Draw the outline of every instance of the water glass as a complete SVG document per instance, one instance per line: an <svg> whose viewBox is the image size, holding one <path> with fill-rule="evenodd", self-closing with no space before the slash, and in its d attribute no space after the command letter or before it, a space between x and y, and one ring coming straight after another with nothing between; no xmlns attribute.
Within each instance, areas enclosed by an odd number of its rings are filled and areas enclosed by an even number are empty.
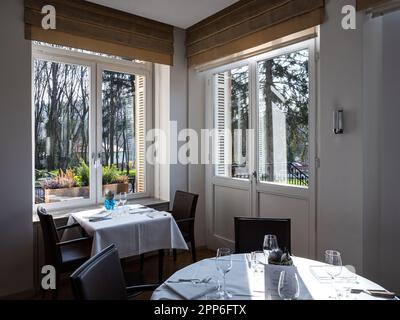
<svg viewBox="0 0 400 320"><path fill-rule="evenodd" d="M328 274L332 277L332 280L336 280L334 279L341 274L342 270L342 261L340 252L333 250L327 250L325 253L325 261L328 265L328 266L326 270Z"/></svg>
<svg viewBox="0 0 400 320"><path fill-rule="evenodd" d="M276 235L267 235L264 237L263 250L266 261L266 263L268 263L268 259L269 253L273 250L279 249L278 243Z"/></svg>
<svg viewBox="0 0 400 320"><path fill-rule="evenodd" d="M119 200L122 207L124 207L127 201L127 194L126 192L122 192L121 194L120 192L120 200Z"/></svg>
<svg viewBox="0 0 400 320"><path fill-rule="evenodd" d="M296 300L299 298L300 292L299 282L298 277L296 272L285 271L281 271L279 280L278 289L278 293L281 299L286 300Z"/></svg>
<svg viewBox="0 0 400 320"><path fill-rule="evenodd" d="M223 287L221 292L221 296L223 299L227 299L232 297L232 296L226 289L226 275L232 268L232 261L231 250L227 248L221 248L217 250L216 261L216 267L218 271L222 273L223 277Z"/></svg>

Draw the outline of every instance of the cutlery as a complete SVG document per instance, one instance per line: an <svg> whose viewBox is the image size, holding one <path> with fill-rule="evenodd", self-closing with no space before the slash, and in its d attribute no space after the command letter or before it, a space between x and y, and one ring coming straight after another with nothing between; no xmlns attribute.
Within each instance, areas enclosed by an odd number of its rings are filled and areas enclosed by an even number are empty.
<svg viewBox="0 0 400 320"><path fill-rule="evenodd" d="M366 293L367 294L371 296L391 299L396 298L396 294L395 293L384 290L373 290L355 289L351 289L351 293L354 294Z"/></svg>
<svg viewBox="0 0 400 320"><path fill-rule="evenodd" d="M90 217L89 222L97 222L101 221L110 220L113 218L109 217L102 217L100 218L91 218Z"/></svg>
<svg viewBox="0 0 400 320"><path fill-rule="evenodd" d="M203 280L197 279L182 279L166 281L169 283L184 283L201 284L205 284L209 283L212 279L210 276L209 278L201 279Z"/></svg>

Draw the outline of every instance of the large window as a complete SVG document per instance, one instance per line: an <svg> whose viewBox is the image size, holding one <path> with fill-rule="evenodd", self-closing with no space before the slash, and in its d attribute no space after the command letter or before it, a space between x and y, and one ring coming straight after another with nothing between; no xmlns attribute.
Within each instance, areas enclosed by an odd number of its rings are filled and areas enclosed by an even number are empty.
<svg viewBox="0 0 400 320"><path fill-rule="evenodd" d="M145 136L147 112L146 101L147 83L150 73L145 64L118 60L111 57L104 57L51 48L44 49L35 45L33 67L33 88L34 130L35 148L34 152L35 174L35 204L44 203L61 207L85 202L90 203L102 202L106 190L116 193L128 192L132 197L148 195L148 187L146 183Z"/></svg>
<svg viewBox="0 0 400 320"><path fill-rule="evenodd" d="M257 176L257 182L261 184L277 184L289 186L308 187L310 174L309 161L309 107L310 103L309 82L309 49L297 50L285 49L267 58L257 57L217 70L213 75L214 99L214 127L216 129L215 152L216 157L215 176L247 180ZM250 137L254 137L255 143L250 143Z"/></svg>

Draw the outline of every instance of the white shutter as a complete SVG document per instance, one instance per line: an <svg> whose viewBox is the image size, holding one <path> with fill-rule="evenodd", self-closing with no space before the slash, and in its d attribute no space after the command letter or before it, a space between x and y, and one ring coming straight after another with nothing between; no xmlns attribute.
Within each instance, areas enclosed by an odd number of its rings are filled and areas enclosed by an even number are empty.
<svg viewBox="0 0 400 320"><path fill-rule="evenodd" d="M216 173L217 176L230 176L230 165L232 156L230 150L231 148L230 137L227 133L231 126L230 109L231 105L230 100L231 96L230 87L230 81L229 72L216 74L216 104L215 102L216 110L215 109L216 115L215 123L217 131L216 152L217 156Z"/></svg>
<svg viewBox="0 0 400 320"><path fill-rule="evenodd" d="M136 137L135 141L136 145L136 177L135 192L140 193L145 192L145 175L146 161L145 157L146 151L146 125L145 127L146 119L145 115L146 109L146 102L145 98L146 86L145 87L146 79L144 76L136 75L135 88L136 109L135 120L135 129Z"/></svg>

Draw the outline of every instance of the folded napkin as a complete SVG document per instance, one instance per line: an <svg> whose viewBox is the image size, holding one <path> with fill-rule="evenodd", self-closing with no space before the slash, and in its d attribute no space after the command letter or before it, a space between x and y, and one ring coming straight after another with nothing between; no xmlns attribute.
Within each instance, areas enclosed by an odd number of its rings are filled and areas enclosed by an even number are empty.
<svg viewBox="0 0 400 320"><path fill-rule="evenodd" d="M138 208L130 209L129 212L131 214L142 214L150 212L152 212L155 210L153 209L144 207L142 208Z"/></svg>
<svg viewBox="0 0 400 320"><path fill-rule="evenodd" d="M83 218L91 220L92 219L100 219L109 218L111 216L111 212L109 212L104 210L99 212L98 212L94 214L88 216L84 216Z"/></svg>
<svg viewBox="0 0 400 320"><path fill-rule="evenodd" d="M317 280L321 282L332 282L333 280L336 282L347 282L356 281L357 279L357 275L351 272L346 268L343 266L340 274L332 279L332 276L327 272L328 266L310 266L310 271Z"/></svg>
<svg viewBox="0 0 400 320"><path fill-rule="evenodd" d="M152 211L154 212L147 213L147 215L148 217L154 219L152 218L163 217L167 217L167 214L165 213L160 212L156 211Z"/></svg>
<svg viewBox="0 0 400 320"><path fill-rule="evenodd" d="M89 222L96 222L108 220L110 220L113 218L110 216L106 217L97 217L91 218L90 217Z"/></svg>
<svg viewBox="0 0 400 320"><path fill-rule="evenodd" d="M183 298L187 300L196 300L212 292L217 290L217 285L210 283L197 283L199 284L188 282L181 282L177 283L173 282L166 282L166 286L173 291Z"/></svg>

